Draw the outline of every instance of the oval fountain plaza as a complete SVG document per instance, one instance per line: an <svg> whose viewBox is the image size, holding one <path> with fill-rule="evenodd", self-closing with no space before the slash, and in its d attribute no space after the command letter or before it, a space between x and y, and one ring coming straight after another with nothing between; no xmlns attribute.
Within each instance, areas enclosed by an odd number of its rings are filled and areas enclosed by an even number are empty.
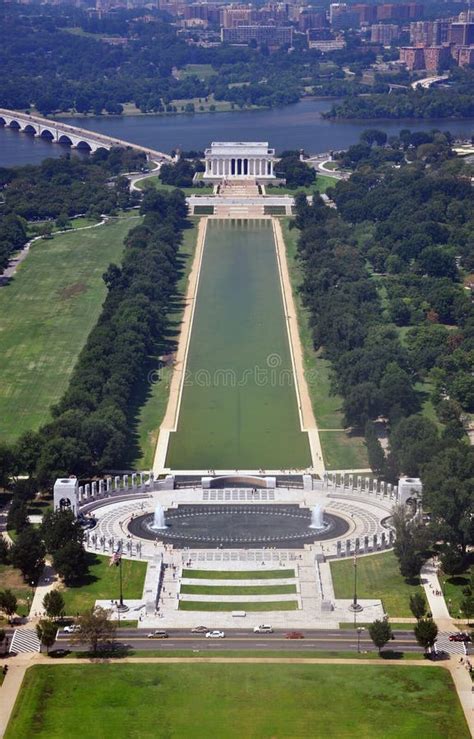
<svg viewBox="0 0 474 739"><path fill-rule="evenodd" d="M133 517L128 524L128 531L135 537L167 543L179 548L189 547L210 549L215 548L267 547L282 548L301 548L306 544L333 539L344 535L350 529L350 524L342 517L316 509L302 508L297 505L270 505L261 506L229 505L179 505L175 510L168 510L165 515L158 505L156 512Z"/></svg>

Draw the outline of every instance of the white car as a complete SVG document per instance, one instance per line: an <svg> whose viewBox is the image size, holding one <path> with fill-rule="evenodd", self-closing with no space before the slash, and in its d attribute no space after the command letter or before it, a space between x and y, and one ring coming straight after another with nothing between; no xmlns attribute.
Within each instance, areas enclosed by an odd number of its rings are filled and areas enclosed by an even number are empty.
<svg viewBox="0 0 474 739"><path fill-rule="evenodd" d="M273 633L273 629L271 625L267 625L263 624L253 628L254 633Z"/></svg>
<svg viewBox="0 0 474 739"><path fill-rule="evenodd" d="M81 630L81 626L77 624L73 624L67 626L63 628L64 633L70 634L80 632Z"/></svg>
<svg viewBox="0 0 474 739"><path fill-rule="evenodd" d="M224 638L226 634L222 631L216 630L212 630L214 631L208 631L206 634L206 638Z"/></svg>

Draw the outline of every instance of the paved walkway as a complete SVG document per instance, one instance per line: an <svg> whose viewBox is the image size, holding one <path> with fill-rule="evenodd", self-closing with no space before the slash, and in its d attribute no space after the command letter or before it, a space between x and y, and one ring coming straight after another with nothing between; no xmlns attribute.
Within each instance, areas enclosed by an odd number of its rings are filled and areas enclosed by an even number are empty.
<svg viewBox="0 0 474 739"><path fill-rule="evenodd" d="M36 622L41 618L43 618L46 614L43 604L43 599L48 592L57 588L59 584L57 577L52 565L50 562L46 562L45 566L36 587L29 614L28 622L28 627L31 628L32 623Z"/></svg>
<svg viewBox="0 0 474 739"><path fill-rule="evenodd" d="M421 569L421 580L433 619L437 624L440 631L455 631L456 627L454 626L452 617L451 617L442 592L442 588L438 578L438 566L434 560L430 559L425 563Z"/></svg>

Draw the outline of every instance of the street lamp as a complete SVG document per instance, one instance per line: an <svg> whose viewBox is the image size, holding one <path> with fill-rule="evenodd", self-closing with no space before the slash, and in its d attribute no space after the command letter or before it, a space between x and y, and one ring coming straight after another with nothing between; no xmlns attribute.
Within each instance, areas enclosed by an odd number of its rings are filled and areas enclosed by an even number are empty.
<svg viewBox="0 0 474 739"><path fill-rule="evenodd" d="M357 613L362 611L363 607L358 603L357 596L357 555L358 554L354 553L354 561L353 559L354 567L354 591L353 600L349 608L353 612L354 616L354 628L356 628L357 620Z"/></svg>

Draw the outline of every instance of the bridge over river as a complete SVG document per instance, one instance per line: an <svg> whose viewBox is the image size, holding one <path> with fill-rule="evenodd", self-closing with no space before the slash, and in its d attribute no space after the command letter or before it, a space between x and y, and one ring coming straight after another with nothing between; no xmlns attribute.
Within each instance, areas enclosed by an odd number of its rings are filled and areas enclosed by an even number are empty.
<svg viewBox="0 0 474 739"><path fill-rule="evenodd" d="M51 141L87 151L94 152L101 148L109 150L114 147L130 148L145 153L150 160L155 162L172 161L172 157L160 151L78 127L69 125L60 121L51 120L38 116L0 108L0 124L34 136L38 136Z"/></svg>

